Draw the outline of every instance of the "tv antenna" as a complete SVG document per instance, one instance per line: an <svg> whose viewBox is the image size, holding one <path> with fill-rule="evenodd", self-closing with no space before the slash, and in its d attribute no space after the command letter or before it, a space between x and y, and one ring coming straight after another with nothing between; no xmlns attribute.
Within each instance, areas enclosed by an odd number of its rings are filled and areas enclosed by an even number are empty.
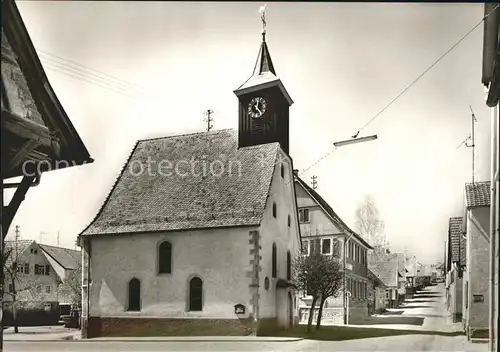
<svg viewBox="0 0 500 352"><path fill-rule="evenodd" d="M475 165L475 122L477 122L477 120L473 111L471 105L469 105L471 112L471 131L470 138L465 141L466 148L467 147L472 148L472 183L474 183ZM469 139L471 140L471 144L467 143Z"/></svg>
<svg viewBox="0 0 500 352"><path fill-rule="evenodd" d="M213 110L209 109L205 111L204 114L204 115L208 116L203 120L207 123L207 132L210 132L213 127L213 126L211 123L213 122L213 118L212 115L214 112Z"/></svg>

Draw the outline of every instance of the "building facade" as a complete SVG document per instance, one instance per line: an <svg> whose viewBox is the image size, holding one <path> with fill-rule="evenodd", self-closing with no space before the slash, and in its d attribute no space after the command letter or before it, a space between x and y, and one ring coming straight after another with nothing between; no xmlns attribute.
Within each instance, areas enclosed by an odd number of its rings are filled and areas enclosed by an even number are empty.
<svg viewBox="0 0 500 352"><path fill-rule="evenodd" d="M479 337L488 338L488 320L490 311L489 300L489 233L490 182L474 182L465 185L465 215L463 219L463 230L465 230L466 240L467 262L463 278L463 304L462 311L464 328L468 337L471 338Z"/></svg>
<svg viewBox="0 0 500 352"><path fill-rule="evenodd" d="M322 323L329 324L339 324L363 318L368 316L368 287L367 254L372 248L363 238L349 228L333 210L329 204L313 189L305 183L295 170L295 187L299 212L299 218L303 249L305 255L309 255L312 250L318 250L325 255L335 255L344 263L345 275L345 284L338 296L327 299L323 312ZM301 299L300 320L303 324L307 321L312 298L305 293Z"/></svg>
<svg viewBox="0 0 500 352"><path fill-rule="evenodd" d="M293 164L288 152L288 110L292 102L281 81L277 78L264 35L253 76L235 91L239 104L239 129L207 132L138 141L104 204L93 221L80 235L84 261L83 302L83 337L159 335L247 335L259 330L292 327L298 319L296 294L291 284L292 261L301 249L297 207L293 181ZM140 173L141 163L149 157L157 161L151 173ZM169 157L170 169L160 168L165 154Z"/></svg>
<svg viewBox="0 0 500 352"><path fill-rule="evenodd" d="M370 315L377 314L381 313L385 311L387 307L386 296L386 286L381 279L368 269L368 310Z"/></svg>

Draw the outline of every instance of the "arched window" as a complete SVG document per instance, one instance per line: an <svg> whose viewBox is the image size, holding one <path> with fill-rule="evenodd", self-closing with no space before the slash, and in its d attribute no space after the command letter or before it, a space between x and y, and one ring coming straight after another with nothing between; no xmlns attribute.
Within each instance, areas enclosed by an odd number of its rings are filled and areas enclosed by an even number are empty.
<svg viewBox="0 0 500 352"><path fill-rule="evenodd" d="M275 243L273 243L272 248L272 277L275 278L277 277L277 248Z"/></svg>
<svg viewBox="0 0 500 352"><path fill-rule="evenodd" d="M284 173L285 169L284 171L284 167L285 166L281 165L281 177L284 178L284 177L285 171Z"/></svg>
<svg viewBox="0 0 500 352"><path fill-rule="evenodd" d="M201 311L202 309L203 284L201 279L199 277L195 277L190 280L189 285L189 311Z"/></svg>
<svg viewBox="0 0 500 352"><path fill-rule="evenodd" d="M290 227L291 227L291 217L292 216L288 215L287 220L287 226Z"/></svg>
<svg viewBox="0 0 500 352"><path fill-rule="evenodd" d="M158 250L158 272L161 273L171 273L172 255L172 246L170 242L166 241L162 243L161 243Z"/></svg>
<svg viewBox="0 0 500 352"><path fill-rule="evenodd" d="M140 311L141 307L141 285L140 281L136 278L134 278L129 281L128 286L128 311Z"/></svg>
<svg viewBox="0 0 500 352"><path fill-rule="evenodd" d="M292 272L291 254L290 251L287 251L287 280L291 280Z"/></svg>
<svg viewBox="0 0 500 352"><path fill-rule="evenodd" d="M275 218L277 217L277 207L276 203L273 202L272 211L274 219Z"/></svg>

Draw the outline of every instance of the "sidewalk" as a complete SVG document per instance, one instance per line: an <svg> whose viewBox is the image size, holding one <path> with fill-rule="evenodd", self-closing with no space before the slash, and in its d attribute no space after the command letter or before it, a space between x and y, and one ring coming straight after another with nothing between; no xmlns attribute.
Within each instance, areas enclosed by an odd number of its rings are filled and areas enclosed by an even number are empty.
<svg viewBox="0 0 500 352"><path fill-rule="evenodd" d="M83 343L102 342L290 342L304 340L301 338L275 337L245 336L166 336L144 337L106 337L87 339L81 339L81 330L65 328L61 326L48 326L44 327L19 327L19 333L15 334L13 328L4 329L4 341L31 342L79 342Z"/></svg>

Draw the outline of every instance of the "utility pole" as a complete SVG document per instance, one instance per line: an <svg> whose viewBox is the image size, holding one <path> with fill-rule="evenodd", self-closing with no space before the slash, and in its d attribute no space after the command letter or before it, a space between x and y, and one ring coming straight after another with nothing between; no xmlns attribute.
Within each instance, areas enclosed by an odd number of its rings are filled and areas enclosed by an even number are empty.
<svg viewBox="0 0 500 352"><path fill-rule="evenodd" d="M475 177L474 179L475 169L475 122L477 122L477 120L471 106L469 105L471 112L471 143L470 145L466 143L466 147L468 147L472 148L472 183L474 183Z"/></svg>
<svg viewBox="0 0 500 352"><path fill-rule="evenodd" d="M213 127L214 126L210 123L214 121L213 120L212 113L213 115L214 111L210 109L206 110L204 113L204 115L208 116L203 120L206 122L207 122L207 132L210 132Z"/></svg>
<svg viewBox="0 0 500 352"><path fill-rule="evenodd" d="M311 178L312 183L312 187L315 191L316 190L318 185L317 182L317 176L313 175Z"/></svg>
<svg viewBox="0 0 500 352"><path fill-rule="evenodd" d="M15 261L17 261L18 254L18 243L20 235L20 231L19 230L20 226L18 225L16 225L15 228Z"/></svg>

